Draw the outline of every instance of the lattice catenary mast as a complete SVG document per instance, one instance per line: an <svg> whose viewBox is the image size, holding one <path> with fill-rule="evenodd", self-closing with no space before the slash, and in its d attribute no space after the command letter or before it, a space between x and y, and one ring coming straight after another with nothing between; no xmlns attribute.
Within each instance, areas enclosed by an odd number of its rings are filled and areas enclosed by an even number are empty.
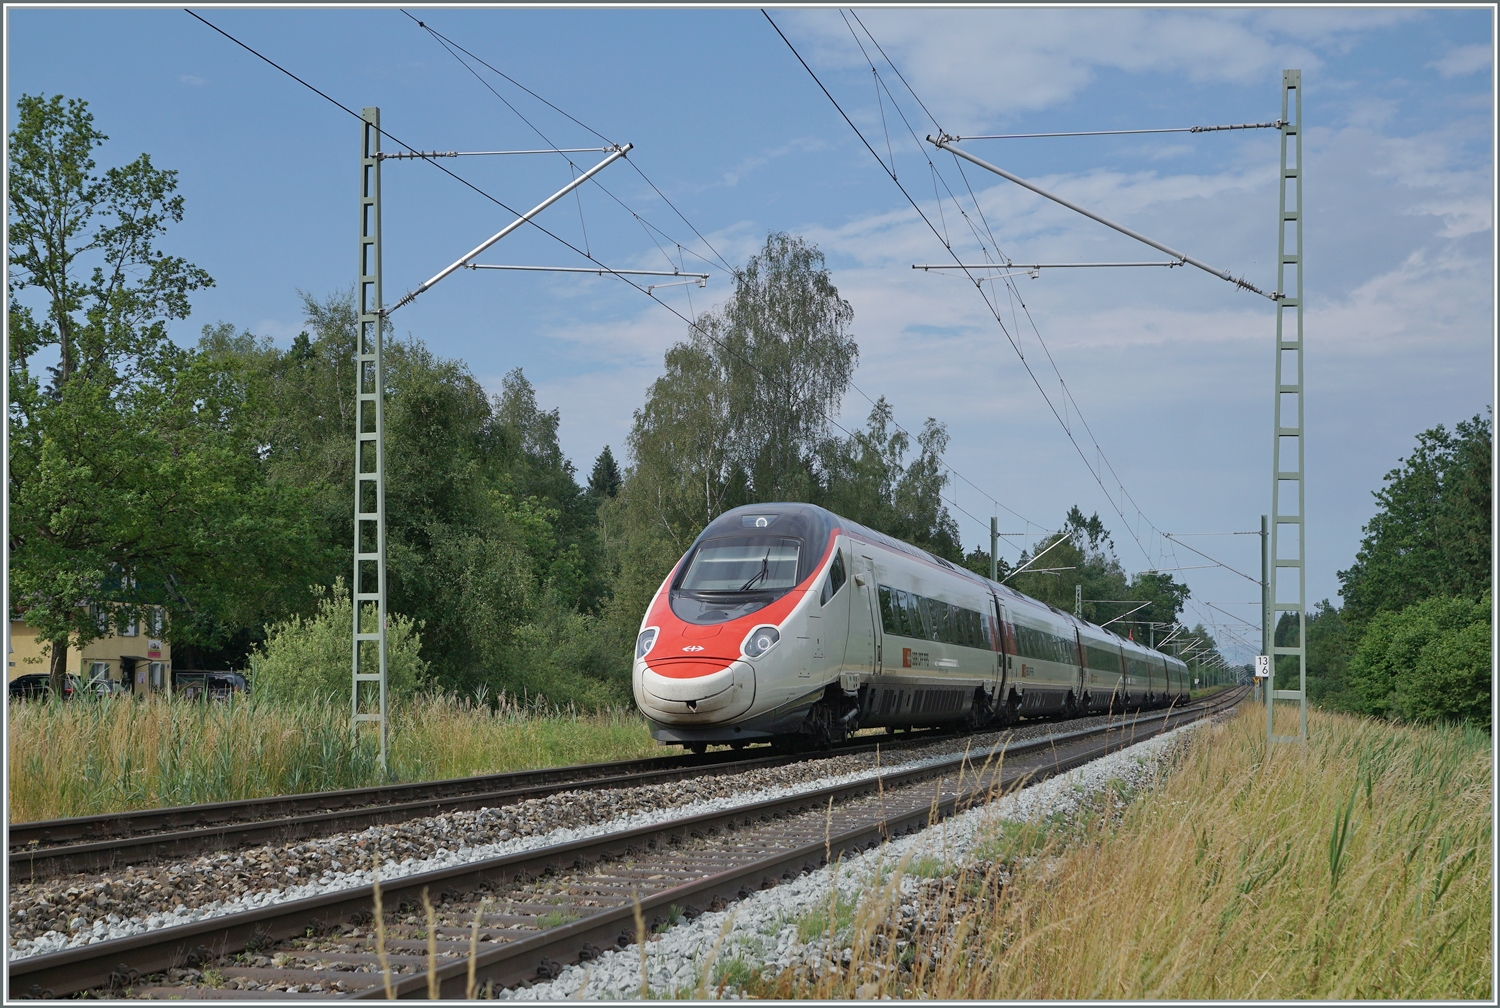
<svg viewBox="0 0 1500 1008"><path fill-rule="evenodd" d="M352 719L355 729L363 721L378 725L380 767L386 767L388 739L386 541L384 478L384 382L382 352L384 316L382 296L380 109L368 106L362 110L359 267L356 372L355 510L353 585Z"/></svg>
<svg viewBox="0 0 1500 1008"><path fill-rule="evenodd" d="M368 106L362 110L359 245L355 420L355 489L352 643L352 727L356 732L362 722L377 724L380 767L386 769L388 748L388 611L385 495L383 333L389 315L461 268L473 269L625 274L685 278L645 288L691 283L704 286L708 274L598 268L474 264L472 260L633 149L631 144L594 148L494 151L446 151L381 153L380 109ZM384 304L381 235L381 169L384 159L428 160L448 157L566 153L598 150L608 156L437 274L386 308Z"/></svg>
<svg viewBox="0 0 1500 1008"><path fill-rule="evenodd" d="M1303 191L1300 70L1283 70L1279 219L1272 503L1269 584L1271 607L1270 650L1272 670L1267 707L1267 743L1306 741L1306 620L1305 561L1306 557L1305 486L1302 199ZM1299 705L1299 727L1296 735L1277 735L1274 730L1275 700L1297 700ZM1292 644L1277 644L1274 634L1282 613L1295 614L1297 633ZM1294 659L1299 684L1297 690L1276 688L1283 658Z"/></svg>

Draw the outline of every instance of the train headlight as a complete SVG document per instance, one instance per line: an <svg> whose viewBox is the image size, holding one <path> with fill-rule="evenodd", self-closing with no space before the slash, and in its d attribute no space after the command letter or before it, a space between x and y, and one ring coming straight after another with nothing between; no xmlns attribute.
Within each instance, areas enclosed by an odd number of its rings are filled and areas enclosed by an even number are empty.
<svg viewBox="0 0 1500 1008"><path fill-rule="evenodd" d="M779 642L780 634L775 626L766 625L754 628L741 647L746 658L756 659L762 656Z"/></svg>
<svg viewBox="0 0 1500 1008"><path fill-rule="evenodd" d="M657 628L652 627L645 630L639 634L636 646L636 659L643 658L649 653L653 646L657 636L658 632Z"/></svg>

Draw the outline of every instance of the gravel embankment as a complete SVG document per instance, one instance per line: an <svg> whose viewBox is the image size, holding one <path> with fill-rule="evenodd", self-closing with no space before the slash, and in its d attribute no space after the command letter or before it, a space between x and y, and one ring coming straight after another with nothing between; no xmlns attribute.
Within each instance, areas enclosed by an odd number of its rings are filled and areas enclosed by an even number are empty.
<svg viewBox="0 0 1500 1008"><path fill-rule="evenodd" d="M10 959L55 951L371 883L371 863L379 857L381 878L400 877L704 812L729 808L875 775L875 754L861 753L735 774L626 789L573 791L498 808L457 812L284 845L255 847L165 864L128 866L109 872L27 882L13 879L9 888ZM1064 723L1027 725L1009 732L938 740L917 750L882 753L880 763L886 770L939 761L968 749L979 758L1007 734L1018 740L1086 727L1102 717Z"/></svg>
<svg viewBox="0 0 1500 1008"><path fill-rule="evenodd" d="M841 901L856 902L877 887L882 871L906 859L938 858L948 865L964 861L976 839L1012 822L1058 814L1075 815L1095 793L1115 781L1134 791L1150 785L1165 755L1190 731L1206 722L1198 722L1151 739L920 832L768 890L761 891L723 911L704 913L692 922L680 924L646 944L645 971L650 997L737 997L740 992L731 979L720 992L715 967L738 961L741 970L769 977L789 968L805 975L833 966L829 957L847 958L846 949L826 949L827 939L800 942L797 922L812 909L828 907L836 883ZM548 1001L640 998L643 972L640 945L606 953L588 965L568 966L556 980L503 992L505 998ZM902 877L898 914L903 922L902 932L915 932L924 896L953 883L951 878L921 878L913 874ZM876 996L874 985L859 997Z"/></svg>

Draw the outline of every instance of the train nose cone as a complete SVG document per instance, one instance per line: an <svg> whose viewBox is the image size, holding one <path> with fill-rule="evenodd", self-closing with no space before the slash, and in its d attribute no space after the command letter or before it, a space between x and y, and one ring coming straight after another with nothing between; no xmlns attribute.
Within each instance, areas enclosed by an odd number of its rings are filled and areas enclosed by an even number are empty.
<svg viewBox="0 0 1500 1008"><path fill-rule="evenodd" d="M748 709L754 700L754 670L747 662L716 659L672 658L652 663L641 670L638 679L638 702L651 718L665 723L680 724L718 723L734 717Z"/></svg>

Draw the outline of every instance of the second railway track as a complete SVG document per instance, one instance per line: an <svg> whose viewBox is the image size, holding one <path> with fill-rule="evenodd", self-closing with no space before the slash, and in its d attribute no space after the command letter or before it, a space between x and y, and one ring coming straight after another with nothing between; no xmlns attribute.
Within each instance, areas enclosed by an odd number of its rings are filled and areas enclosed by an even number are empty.
<svg viewBox="0 0 1500 1008"><path fill-rule="evenodd" d="M202 999L384 997L387 977L395 996L428 996L429 984L444 997L464 997L471 971L480 990L555 976L565 963L589 960L608 947L635 942L639 932L722 905L898 833L909 832L997 793L1071 768L1126 745L1228 707L1243 697L1239 689L1200 704L1005 745L1003 762L988 764L962 757L763 801L391 880L381 891L386 915L375 922L375 887L365 886L11 962L11 996L63 996L89 990L107 996ZM427 935L428 903L434 925Z"/></svg>
<svg viewBox="0 0 1500 1008"><path fill-rule="evenodd" d="M874 749L877 742L856 738L823 754L764 750L659 757L424 782L11 824L8 857L10 878L32 880L267 843L280 843L458 811L501 806L571 790L622 788L779 766L827 756L845 755ZM919 744L938 735L899 736L896 745ZM893 740L883 736L878 742L890 750Z"/></svg>

